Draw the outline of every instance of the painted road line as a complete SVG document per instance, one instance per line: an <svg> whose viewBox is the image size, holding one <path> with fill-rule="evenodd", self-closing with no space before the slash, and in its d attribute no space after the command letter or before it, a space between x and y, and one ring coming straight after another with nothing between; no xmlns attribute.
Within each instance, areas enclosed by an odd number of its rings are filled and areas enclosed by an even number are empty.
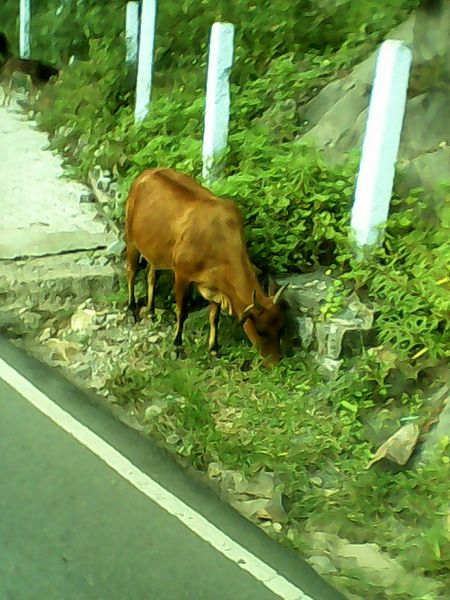
<svg viewBox="0 0 450 600"><path fill-rule="evenodd" d="M0 377L36 408L107 464L122 477L164 510L176 518L198 536L239 567L246 571L276 595L284 600L315 600L294 585L275 570L243 547L178 498L140 470L118 451L100 437L61 408L13 368L0 358Z"/></svg>

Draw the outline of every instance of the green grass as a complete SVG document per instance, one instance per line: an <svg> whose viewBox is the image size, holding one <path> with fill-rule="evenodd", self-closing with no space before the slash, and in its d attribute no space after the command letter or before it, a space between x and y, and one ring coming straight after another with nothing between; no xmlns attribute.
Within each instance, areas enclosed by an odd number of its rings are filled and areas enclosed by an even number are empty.
<svg viewBox="0 0 450 600"><path fill-rule="evenodd" d="M285 499L288 519L280 535L281 540L308 555L311 549L304 528L338 534L355 543L375 542L413 573L423 573L441 581L443 587L447 580L450 549L450 531L442 527L448 510L449 446L443 445L435 463L402 471L378 464L367 471L366 467L374 448L364 434L364 422L381 407L376 402L376 383L360 377L367 368L367 355L353 359L334 382L319 375L317 365L308 353L300 351L271 370L263 369L258 357L245 341L239 328L229 318L223 318L220 329L222 346L221 357L211 357L206 353L207 321L206 310L190 315L186 324L185 341L186 359L171 359L171 334L156 344L143 328L141 340L129 350L129 365L114 372L109 386L119 402L136 413L148 434L160 440L185 463L204 471L212 461L250 477L262 469L274 472ZM419 414L422 423L427 417L427 409L421 409L422 395L419 390L409 396L407 403L399 399L390 403L399 415ZM364 598L384 598L381 589L368 591L363 582L346 573L334 577L335 584L364 594ZM414 590L397 590L395 598L416 598ZM159 324L149 329L166 328L173 318L164 313ZM159 411L145 411L152 406L157 406Z"/></svg>

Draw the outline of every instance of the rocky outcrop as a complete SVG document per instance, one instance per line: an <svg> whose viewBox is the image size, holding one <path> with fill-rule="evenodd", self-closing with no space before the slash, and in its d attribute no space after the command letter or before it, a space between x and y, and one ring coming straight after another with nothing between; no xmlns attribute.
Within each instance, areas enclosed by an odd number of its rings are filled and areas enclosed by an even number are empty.
<svg viewBox="0 0 450 600"><path fill-rule="evenodd" d="M387 39L400 39L409 44L413 51L413 61L404 123L399 153L399 184L405 189L422 186L431 191L436 191L436 184L450 180L450 121L448 117L450 109L449 97L450 89L450 2L437 2L438 8L430 11L425 5L406 21L388 34ZM301 109L301 116L306 122L307 130L298 141L312 143L321 150L330 161L337 162L344 160L347 152L361 147L367 116L367 110L377 54L373 53L346 77L332 81L314 98Z"/></svg>
<svg viewBox="0 0 450 600"><path fill-rule="evenodd" d="M0 260L0 330L15 337L36 331L48 318L70 313L72 308L88 297L101 297L116 290L118 279L118 273L114 265L101 250L89 255L85 252L81 252L11 261Z"/></svg>
<svg viewBox="0 0 450 600"><path fill-rule="evenodd" d="M376 543L353 543L334 534L314 530L304 536L307 538L313 554L309 561L319 573L324 575L333 574L337 576L344 571L345 575L363 579L366 583L367 589L371 590L372 597L388 598L397 597L410 597L411 590L415 590L417 598L442 598L445 591L440 584L418 573L410 573L403 566L399 560L395 560L382 550ZM359 596L348 595L356 600ZM309 527L307 523L306 528L308 532Z"/></svg>
<svg viewBox="0 0 450 600"><path fill-rule="evenodd" d="M347 351L353 354L359 352L362 343L372 326L373 320L373 311L360 301L356 293L342 288L342 283L321 270L313 273L291 275L277 278L279 285L289 284L283 295L284 300L288 306L288 314L291 343L297 338L303 348L310 349L314 352L321 370L328 374L335 374L342 363L341 355Z"/></svg>

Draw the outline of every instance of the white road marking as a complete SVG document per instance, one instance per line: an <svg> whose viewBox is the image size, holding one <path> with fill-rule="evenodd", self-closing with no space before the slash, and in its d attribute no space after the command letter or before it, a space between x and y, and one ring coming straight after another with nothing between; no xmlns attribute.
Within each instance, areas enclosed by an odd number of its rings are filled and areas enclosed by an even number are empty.
<svg viewBox="0 0 450 600"><path fill-rule="evenodd" d="M141 471L118 451L56 404L4 361L0 357L0 377L41 412L92 452L141 492L167 512L175 517L199 537L208 543L215 549L242 569L246 571L276 595L284 600L315 600L282 576L275 570L236 542L198 513Z"/></svg>

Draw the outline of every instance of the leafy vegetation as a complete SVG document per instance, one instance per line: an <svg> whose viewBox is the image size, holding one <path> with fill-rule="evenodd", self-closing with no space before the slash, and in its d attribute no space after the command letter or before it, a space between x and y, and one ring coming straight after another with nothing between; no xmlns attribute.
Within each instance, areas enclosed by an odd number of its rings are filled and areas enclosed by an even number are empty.
<svg viewBox="0 0 450 600"><path fill-rule="evenodd" d="M320 376L313 358L304 350L284 359L276 369L261 371L259 358L243 343L241 331L225 316L221 328L222 353L219 359L206 354L207 324L206 311L188 317L185 336L186 356L182 366L170 358L172 336L155 344L151 335L142 334L138 343L129 348L129 360L115 370L109 388L120 403L132 410L150 435L164 443L182 462L203 470L217 462L250 478L262 469L275 473L277 486L283 492L288 518L278 538L310 557L311 547L308 532L323 531L341 536L359 544L374 542L396 559L411 573L422 574L440 581L429 598L445 598L450 538L446 520L448 508L449 445L442 444L433 462L423 466L412 465L404 473L381 466L365 469L374 448L365 431L380 410L394 415L394 427L400 416L416 416L421 426L430 419L432 407L423 405L424 395L419 386L408 392L386 376L393 366L380 348L348 360L335 382ZM408 581L399 581L386 592L385 585L369 587L363 573L358 576L344 571L331 578L335 584L364 598L417 598L417 589ZM173 322L173 316L164 315L161 327Z"/></svg>
<svg viewBox="0 0 450 600"><path fill-rule="evenodd" d="M419 417L421 425L430 418L431 407L423 404L427 391L448 359L450 345L448 275L450 208L448 202L431 209L432 202L421 190L412 190L406 198L395 195L384 244L368 261L356 261L348 246L347 228L358 155L349 156L344 166L327 165L318 152L297 142L303 126L302 105L333 77L342 77L418 4L416 0L366 0L354 1L300 0L257 3L249 0L159 3L154 87L150 114L138 128L133 123L133 72L124 66L123 1L117 0L113 11L95 0L67 3L56 18L57 0L42 0L33 15L33 55L64 65L59 80L42 95L37 107L39 124L51 134L51 146L63 154L71 173L84 180L95 163L114 173L125 195L133 178L144 168L165 165L199 176L205 67L209 27L216 18L237 23L229 146L225 177L214 185L215 193L236 199L244 213L249 251L255 264L265 272L303 271L326 265L338 279L323 311L323 318L339 310L349 285L376 310L373 347L347 361L334 382L320 376L311 357L301 351L268 373L257 368L258 362L229 321L224 327L224 354L218 362L204 355L205 322L194 316L187 322L187 356L182 369L169 358L169 346L156 349L144 341L139 350L130 348L130 367L117 371L110 385L121 402L134 406L152 434L167 442L179 455L203 470L214 460L250 475L262 467L275 472L287 501L289 520L283 532L287 542L309 553L303 533L307 527L338 533L357 543L374 541L411 570L440 580L444 589L448 575L449 529L441 524L448 506L449 446L444 444L435 463L398 473L365 468L373 447L365 434L365 424L381 410ZM5 0L0 8L1 27L14 40L17 2ZM368 591L360 581L343 573L340 584L368 598L385 598L381 590ZM149 421L144 408L160 399L165 409ZM391 590L390 598L416 598L414 590ZM111 206L111 215L122 222L122 205ZM241 370L243 362L253 361L251 370ZM68 60L72 53L77 59L69 67ZM185 22L180 36L180 12Z"/></svg>

